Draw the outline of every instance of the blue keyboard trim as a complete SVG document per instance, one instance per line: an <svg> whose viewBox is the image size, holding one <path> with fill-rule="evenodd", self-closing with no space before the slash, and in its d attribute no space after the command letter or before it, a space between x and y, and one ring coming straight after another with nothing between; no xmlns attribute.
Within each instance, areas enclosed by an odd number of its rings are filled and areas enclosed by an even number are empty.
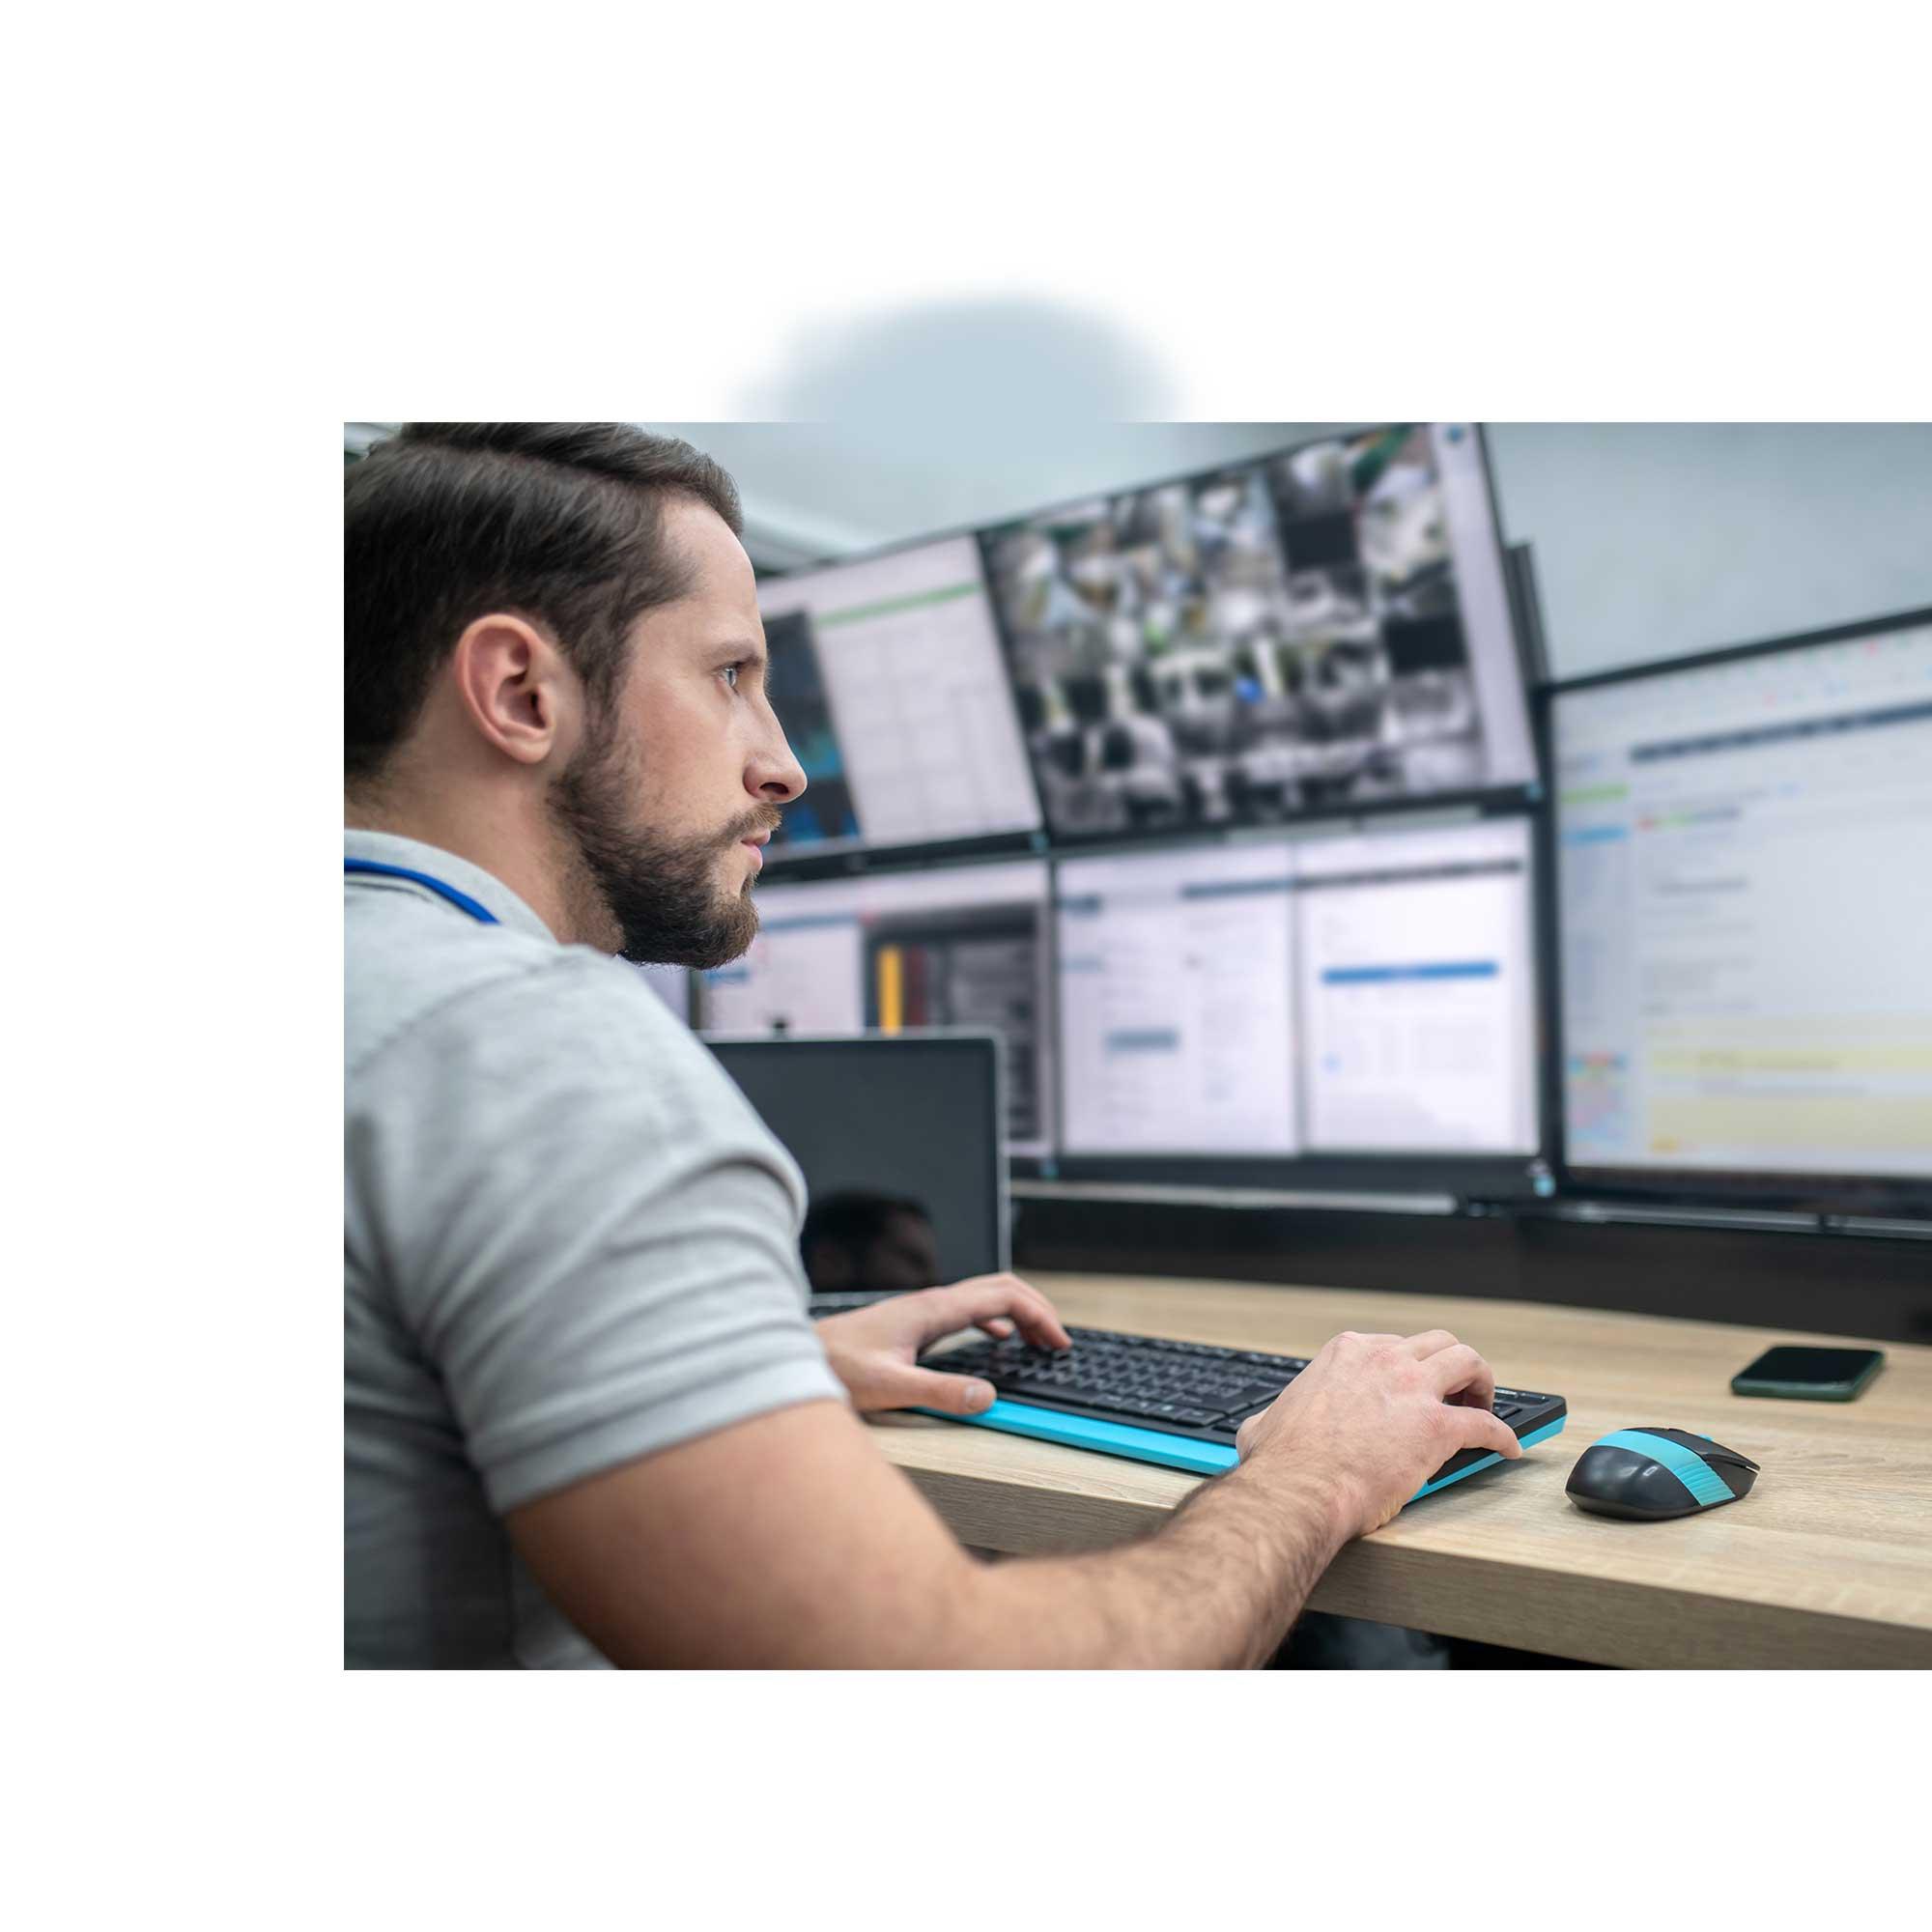
<svg viewBox="0 0 1932 1932"><path fill-rule="evenodd" d="M1701 1509L1735 1499L1733 1492L1721 1475L1694 1452L1675 1441L1639 1430L1620 1430L1599 1439L1592 1447L1606 1446L1629 1448L1660 1463L1681 1482Z"/></svg>
<svg viewBox="0 0 1932 1932"><path fill-rule="evenodd" d="M985 1410L968 1416L927 1409L922 1412L1028 1436L1157 1463L1204 1475L1221 1474L1239 1461L1236 1448L1159 1431L1105 1421L1000 1398Z"/></svg>
<svg viewBox="0 0 1932 1932"><path fill-rule="evenodd" d="M1499 1453L1493 1453L1438 1481L1425 1485L1410 1501L1435 1492L1475 1472L1504 1461ZM1562 1432L1567 1420L1567 1413L1520 1438L1520 1445L1526 1449Z"/></svg>
<svg viewBox="0 0 1932 1932"><path fill-rule="evenodd" d="M1239 1461L1236 1448L1169 1433L1105 1421L1000 1398L982 1412L965 1416L925 1408L919 1412L1075 1447L1126 1457L1203 1475L1220 1474ZM1424 1485L1410 1501L1434 1492L1504 1459L1493 1453L1436 1482ZM1562 1432L1567 1420L1567 1412L1520 1439L1525 1449Z"/></svg>

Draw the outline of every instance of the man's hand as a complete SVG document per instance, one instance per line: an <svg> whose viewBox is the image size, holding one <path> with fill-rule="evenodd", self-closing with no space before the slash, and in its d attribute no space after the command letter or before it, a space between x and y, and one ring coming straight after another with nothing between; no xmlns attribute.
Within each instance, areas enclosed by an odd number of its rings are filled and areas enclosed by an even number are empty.
<svg viewBox="0 0 1932 1932"><path fill-rule="evenodd" d="M860 1412L918 1406L970 1415L990 1406L996 1393L988 1382L914 1365L919 1351L938 1339L972 1325L999 1339L1012 1333L1015 1324L1029 1342L1051 1350L1071 1348L1071 1342L1051 1304L1040 1292L1009 1273L975 1277L952 1286L893 1296L869 1307L820 1320L814 1324L834 1370Z"/></svg>
<svg viewBox="0 0 1932 1932"><path fill-rule="evenodd" d="M1345 1332L1328 1342L1269 1407L1241 1426L1236 1444L1245 1463L1297 1468L1317 1481L1332 1501L1344 1539L1371 1532L1388 1522L1445 1461L1466 1447L1493 1450L1514 1461L1523 1452L1512 1430L1489 1411L1494 1393L1493 1373L1480 1355L1445 1330L1408 1337Z"/></svg>

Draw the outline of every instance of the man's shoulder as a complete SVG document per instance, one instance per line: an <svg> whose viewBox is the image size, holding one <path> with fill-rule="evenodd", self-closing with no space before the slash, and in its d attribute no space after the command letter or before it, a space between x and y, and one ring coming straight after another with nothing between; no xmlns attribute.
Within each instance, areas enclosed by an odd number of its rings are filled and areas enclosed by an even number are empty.
<svg viewBox="0 0 1932 1932"><path fill-rule="evenodd" d="M494 991L519 983L534 983L562 956L561 950L507 927L460 923L405 894L373 891L350 895L345 907L345 1066L352 1078L374 1056L425 1024L460 1029L464 1015Z"/></svg>
<svg viewBox="0 0 1932 1932"><path fill-rule="evenodd" d="M432 918L412 930L375 925L363 934L350 929L345 974L346 1051L349 1066L405 1036L427 1034L448 1048L467 1033L500 1026L509 1013L526 1038L553 1037L559 1045L599 1041L611 1051L647 1043L653 1051L696 1047L696 1041L636 967L583 946L558 946L502 927L466 927Z"/></svg>
<svg viewBox="0 0 1932 1932"><path fill-rule="evenodd" d="M347 1061L394 1036L425 1025L456 1034L505 1000L529 999L528 1022L537 1026L581 1021L602 1011L656 1031L660 1021L674 1034L687 1033L636 968L583 946L562 946L505 925L456 920L404 893L364 892L350 898L345 917L345 1001Z"/></svg>
<svg viewBox="0 0 1932 1932"><path fill-rule="evenodd" d="M689 1137L724 1136L771 1148L769 1134L724 1070L633 965L583 946L560 946L513 931L439 919L432 915L402 929L351 931L346 980L345 1071L351 1100L392 1101L398 1088L431 1105L461 1090L481 1100L512 1082L529 1103L542 1095L592 1117L609 1115L614 1105L636 1125L652 1117Z"/></svg>

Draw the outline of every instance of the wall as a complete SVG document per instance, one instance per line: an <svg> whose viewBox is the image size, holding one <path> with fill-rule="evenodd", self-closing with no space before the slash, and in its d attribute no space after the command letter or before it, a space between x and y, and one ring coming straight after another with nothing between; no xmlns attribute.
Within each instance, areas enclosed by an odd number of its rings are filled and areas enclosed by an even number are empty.
<svg viewBox="0 0 1932 1932"><path fill-rule="evenodd" d="M1932 424L1493 424L1489 435L1505 534L1533 544L1553 670L1564 677L1932 605Z"/></svg>

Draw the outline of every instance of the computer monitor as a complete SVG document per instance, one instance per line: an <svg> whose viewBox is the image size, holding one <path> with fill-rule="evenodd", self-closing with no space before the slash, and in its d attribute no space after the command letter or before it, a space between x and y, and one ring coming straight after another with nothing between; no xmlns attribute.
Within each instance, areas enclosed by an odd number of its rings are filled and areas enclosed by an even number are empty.
<svg viewBox="0 0 1932 1932"><path fill-rule="evenodd" d="M768 850L775 867L813 857L981 842L1021 847L1042 821L977 549L971 536L949 538L759 582L759 599L770 657L769 687L773 704L808 779L807 790L786 811Z"/></svg>
<svg viewBox="0 0 1932 1932"><path fill-rule="evenodd" d="M1667 665L1648 666L1565 685L1552 694L1548 714L1554 785L1564 1160L1579 1185L1932 1212L1932 627L1929 610Z"/></svg>
<svg viewBox="0 0 1932 1932"><path fill-rule="evenodd" d="M1334 810L1412 806L1416 800L1517 792L1537 780L1535 748L1482 439L1474 424L1397 425L1321 440L1268 458L1055 509L981 532L980 540L1047 823L1057 841L1284 822ZM1119 728L1132 720L1131 756Z"/></svg>
<svg viewBox="0 0 1932 1932"><path fill-rule="evenodd" d="M1399 1184L1489 1192L1535 1192L1540 1161L1531 825L1522 817L1471 818L1438 827L1283 836L1218 845L1069 858L1055 864L1065 1173L1084 1176L1309 1185Z"/></svg>
<svg viewBox="0 0 1932 1932"><path fill-rule="evenodd" d="M1049 1153L1055 1139L1052 1005L1046 931L1050 887L1045 861L956 864L941 869L867 873L857 877L763 885L756 890L761 930L742 959L701 976L701 1024L713 1032L843 1035L936 1026L989 1030L1003 1038L1009 1143L1014 1153L1035 1158Z"/></svg>
<svg viewBox="0 0 1932 1932"><path fill-rule="evenodd" d="M706 1043L804 1173L810 1199L803 1254L813 1293L872 1293L937 1286L1008 1267L1009 1241L998 1041L990 1035L954 1032L824 1039L707 1037Z"/></svg>

